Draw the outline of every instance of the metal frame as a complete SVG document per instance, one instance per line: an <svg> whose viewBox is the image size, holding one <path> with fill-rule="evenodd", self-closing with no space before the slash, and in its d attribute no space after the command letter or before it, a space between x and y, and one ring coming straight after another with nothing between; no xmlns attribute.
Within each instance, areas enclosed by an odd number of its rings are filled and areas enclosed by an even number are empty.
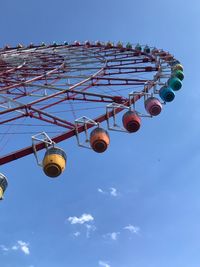
<svg viewBox="0 0 200 267"><path fill-rule="evenodd" d="M112 104L113 102L119 105L115 107L115 115L126 108L128 108L142 97L144 93L148 93L153 88L156 94L155 84L160 85L164 83L160 81L167 77L158 77L162 68L171 70L169 63L160 55L164 52L159 49L157 54L140 52L139 53L132 48L121 48L117 46L108 46L102 43L94 44L90 43L90 45L76 43L68 45L67 44L61 45L54 44L50 45L32 45L29 47L17 47L0 49L0 92L1 96L0 107L3 105L4 109L0 111L0 125L23 118L28 117L33 118L65 128L66 132L57 136L52 137L51 140L56 143L60 142L80 133L85 131L84 123L78 124L56 116L49 111L52 107L69 100ZM143 86L144 90L135 93L126 97L114 96L107 94L92 92L86 92L99 87L103 88L115 86L136 86ZM0 165L7 163L30 154L45 148L45 143L42 141L32 146L26 147L11 153L0 158ZM87 124L87 129L94 127L98 123L105 121L114 116L113 110L111 110L91 120L96 123ZM135 76L144 73L152 73L157 72L153 79L132 78ZM23 99L27 99L26 104L21 104ZM41 108L36 108L39 103ZM34 97L34 101L28 101ZM47 101L51 101L50 105Z"/></svg>
<svg viewBox="0 0 200 267"><path fill-rule="evenodd" d="M43 165L41 160L40 162L38 155L36 146L36 142L44 143L46 149L49 149L47 148L53 146L54 148L55 142L44 132L40 132L42 133L39 133L31 137L32 139L32 143L33 153L36 159L38 166L42 167Z"/></svg>
<svg viewBox="0 0 200 267"><path fill-rule="evenodd" d="M147 96L153 96L153 93L148 93L148 87L146 87L143 92L135 92L129 93L129 101L131 104L131 99L139 95L144 98L144 103L145 101ZM152 116L147 113L142 113L137 110L136 109L136 102L134 102L133 105L133 107L135 111L138 115L138 116L142 117L151 118L154 116Z"/></svg>
<svg viewBox="0 0 200 267"><path fill-rule="evenodd" d="M91 119L86 117L87 116L83 116L83 117L76 119L75 122L76 136L78 145L81 147L82 147L86 148L91 149L91 147L89 143L90 139L89 141L88 129L88 125L93 126L99 126L99 123L94 121L94 120ZM86 138L85 138L84 142L81 142L80 139L79 134L79 130L78 130L80 126L83 126L85 135Z"/></svg>
<svg viewBox="0 0 200 267"><path fill-rule="evenodd" d="M121 126L116 123L116 114L117 116L116 111L118 109L122 109L122 110L126 109L131 110L131 104L130 106L126 106L121 104L116 103L112 103L106 106L107 123L107 127L109 130L123 132L128 133L128 132L125 128ZM113 123L111 127L110 120L112 118L113 118ZM112 117L111 115L112 113Z"/></svg>

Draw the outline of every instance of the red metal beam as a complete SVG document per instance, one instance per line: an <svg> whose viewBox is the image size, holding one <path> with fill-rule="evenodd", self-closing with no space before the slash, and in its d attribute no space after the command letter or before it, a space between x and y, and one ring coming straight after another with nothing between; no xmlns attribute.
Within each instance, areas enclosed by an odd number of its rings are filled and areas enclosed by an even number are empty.
<svg viewBox="0 0 200 267"><path fill-rule="evenodd" d="M12 112L18 109L25 109L26 114L20 116L32 116L35 118L44 120L58 125L63 123L71 127L70 130L63 134L53 137L52 140L56 143L63 141L75 135L76 132L73 124L69 125L67 121L62 121L58 118L41 110L52 106L52 103L48 105L44 106L40 109L35 109L34 105L47 100L53 97L59 96L63 94L67 94L67 99L64 95L63 101L70 99L79 100L84 100L84 98L87 102L90 96L92 98L88 101L108 101L122 103L127 106L131 105L126 98L123 99L118 96L110 97L97 94L91 94L84 91L93 86L127 85L143 85L150 80L141 79L143 80L137 79L109 78L105 77L105 73L104 70L111 70L116 68L119 72L122 71L122 67L129 66L126 68L134 69L133 64L146 63L155 61L154 56L146 54L142 52L139 53L132 49L131 50L124 48L124 52L119 52L119 48L115 47L108 48L104 45L100 46L96 45L92 45L94 52L93 59L100 59L102 64L104 63L105 65L101 70L90 78L75 85L70 88L71 91L69 96L69 90L62 91L32 102L21 107L12 108ZM62 75L59 73L59 69L66 73L66 66L62 61L62 54L54 59L54 55L44 54L42 52L42 48L38 47L37 51L41 50L41 54L36 53L36 52L31 54L39 58L45 64L49 64L46 67L52 66L53 70L50 71L44 74L39 73L38 77L29 77L32 76L37 75L37 69L36 71L29 69L31 71L28 74L29 79L25 81L17 82L14 84L5 86L0 88L0 92L4 92L5 90L9 90L16 87L26 87L28 84L38 80L43 81L51 79L51 74L60 75L59 77L53 76L53 82L59 79L62 79ZM0 165L4 164L33 153L33 148L30 146L11 153L0 158ZM85 49L85 45L72 45L67 47L67 49L73 51L79 47L81 51ZM93 83L86 87L80 91L82 92L73 90L77 87L89 81ZM95 121L100 123L108 119L107 118L107 114L104 114L95 119ZM143 95L143 92L132 98L131 103L133 103L140 99ZM36 150L38 151L45 148L45 144L42 142L36 145ZM80 133L85 130L83 126L78 126L78 132ZM153 71L147 66L146 66L144 72ZM115 114L123 110L122 108L115 109ZM108 115L110 118L114 115L111 110ZM57 49L66 47L61 45L56 47ZM148 87L146 91L150 90L153 84ZM59 60L61 60L59 68L57 65ZM0 113L0 115L8 113L5 110L4 113ZM88 125L88 129L94 126L92 125ZM29 70L24 68L25 73ZM85 56L82 60L84 61L87 57ZM60 100L53 103L58 104ZM82 95L83 99L78 96ZM9 50L12 54L12 50ZM29 53L27 50L27 56ZM113 75L111 72L109 75ZM13 120L12 118L7 120Z"/></svg>
<svg viewBox="0 0 200 267"><path fill-rule="evenodd" d="M2 165L7 163L13 161L31 154L34 152L32 146L30 146L23 149L19 150L15 152L4 156L0 158L0 165ZM73 129L63 134L53 137L52 140L53 141L56 143L62 142L63 141L75 135L76 135L76 133L75 129ZM107 114L104 114L99 117L95 119L95 121L100 123L106 120L107 120ZM132 98L131 103L132 104L139 100L144 95L141 93ZM36 150L39 151L45 148L45 144L43 142L36 144ZM81 126L77 128L79 134L84 131L85 131L85 127L83 126ZM116 114L123 110L122 108L118 108L115 110L115 114ZM147 93L153 86L153 84L152 83L146 90ZM108 114L109 117L112 117L114 115L112 111L111 110ZM89 129L95 126L90 124L86 126ZM130 103L128 101L123 105L129 106Z"/></svg>

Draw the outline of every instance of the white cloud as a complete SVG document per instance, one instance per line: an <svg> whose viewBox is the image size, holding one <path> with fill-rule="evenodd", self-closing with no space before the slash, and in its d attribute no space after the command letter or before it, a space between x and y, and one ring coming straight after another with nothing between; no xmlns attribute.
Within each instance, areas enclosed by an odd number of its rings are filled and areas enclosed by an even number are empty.
<svg viewBox="0 0 200 267"><path fill-rule="evenodd" d="M110 187L108 191L105 191L100 188L97 189L98 192L105 195L109 195L115 197L119 196L120 194L117 190L116 188L112 187L111 188Z"/></svg>
<svg viewBox="0 0 200 267"><path fill-rule="evenodd" d="M121 233L118 232L112 232L110 235L111 239L113 240L117 240L118 239L118 235Z"/></svg>
<svg viewBox="0 0 200 267"><path fill-rule="evenodd" d="M21 250L24 254L29 255L30 254L29 245L29 244L20 240L18 241L17 242L19 246L19 250L20 248Z"/></svg>
<svg viewBox="0 0 200 267"><path fill-rule="evenodd" d="M110 192L111 196L116 197L119 195L116 188L111 187L110 190Z"/></svg>
<svg viewBox="0 0 200 267"><path fill-rule="evenodd" d="M106 267L112 267L107 263L109 262L99 261L99 266Z"/></svg>
<svg viewBox="0 0 200 267"><path fill-rule="evenodd" d="M69 217L68 220L71 224L84 224L86 222L93 221L94 219L94 217L90 214L82 214L79 218L75 216L73 217Z"/></svg>
<svg viewBox="0 0 200 267"><path fill-rule="evenodd" d="M114 241L116 241L117 240L119 235L120 235L120 232L111 232L113 233L108 233L103 236L103 237L108 238L109 238Z"/></svg>
<svg viewBox="0 0 200 267"><path fill-rule="evenodd" d="M28 247L26 246L22 246L21 249L26 255L29 255L30 253L30 251Z"/></svg>
<svg viewBox="0 0 200 267"><path fill-rule="evenodd" d="M128 230L132 233L134 234L138 234L140 230L140 228L136 226L134 226L130 224L129 225L124 227L123 229Z"/></svg>
<svg viewBox="0 0 200 267"><path fill-rule="evenodd" d="M4 245L0 245L1 250L5 252L9 251L9 248Z"/></svg>
<svg viewBox="0 0 200 267"><path fill-rule="evenodd" d="M100 188L99 188L96 190L100 193L105 194L107 193L105 192Z"/></svg>
<svg viewBox="0 0 200 267"><path fill-rule="evenodd" d="M1 250L5 251L14 250L14 251L21 250L24 254L28 255L30 254L29 245L29 244L23 241L19 240L18 240L16 244L9 248L3 245L0 245Z"/></svg>
<svg viewBox="0 0 200 267"><path fill-rule="evenodd" d="M72 234L76 237L80 236L81 233L77 231L78 232L76 232Z"/></svg>
<svg viewBox="0 0 200 267"><path fill-rule="evenodd" d="M87 225L85 225L87 229L86 233L86 237L89 238L92 231L93 233L96 229L97 228L93 225L85 224Z"/></svg>

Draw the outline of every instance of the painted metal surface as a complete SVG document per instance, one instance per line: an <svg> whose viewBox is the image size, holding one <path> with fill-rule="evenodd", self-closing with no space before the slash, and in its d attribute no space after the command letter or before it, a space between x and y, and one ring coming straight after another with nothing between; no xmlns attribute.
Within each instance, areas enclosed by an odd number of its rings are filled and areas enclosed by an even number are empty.
<svg viewBox="0 0 200 267"><path fill-rule="evenodd" d="M135 132L139 130L141 125L141 119L137 114L135 111L127 111L123 116L122 120L123 122L124 128L129 132Z"/></svg>
<svg viewBox="0 0 200 267"><path fill-rule="evenodd" d="M90 143L91 147L95 152L100 153L104 152L108 147L110 143L110 140L108 132L102 128L98 127L93 130L92 131L90 135Z"/></svg>
<svg viewBox="0 0 200 267"><path fill-rule="evenodd" d="M67 157L65 152L61 149L56 147L52 147L48 149L47 150L44 156L43 163L43 169L46 175L53 178L56 177L58 177L64 170L66 166Z"/></svg>
<svg viewBox="0 0 200 267"><path fill-rule="evenodd" d="M150 98L146 99L145 104L145 108L146 110L150 115L155 116L159 115L162 109L162 105L158 98L152 97L148 97Z"/></svg>
<svg viewBox="0 0 200 267"><path fill-rule="evenodd" d="M82 44L78 41L73 44L59 44L55 43L51 45L31 45L27 47L20 46L9 48L0 49L0 124L5 124L23 119L24 118L37 120L60 127L66 131L51 138L56 144L75 135L84 131L84 127L81 124L75 131L75 126L74 121L55 115L52 110L63 103L73 102L94 103L106 104L115 102L123 105L129 107L143 97L147 93L160 83L162 70L171 72L174 58L169 58L169 53L159 49L151 49L145 52L140 45L136 46L109 43L105 44L100 42L92 43L88 41ZM32 145L16 151L14 151L0 158L0 165L4 164L23 157L33 153ZM139 87L142 89L130 99L128 94L120 95L116 89L116 94L110 94L108 88L118 88L127 89L130 87ZM112 110L107 115L105 112L92 118L95 122L100 123L117 114L124 110L121 108L117 108L114 115ZM37 151L46 148L42 142L35 145ZM173 66L173 71L181 68L177 64ZM92 123L87 129L94 127Z"/></svg>

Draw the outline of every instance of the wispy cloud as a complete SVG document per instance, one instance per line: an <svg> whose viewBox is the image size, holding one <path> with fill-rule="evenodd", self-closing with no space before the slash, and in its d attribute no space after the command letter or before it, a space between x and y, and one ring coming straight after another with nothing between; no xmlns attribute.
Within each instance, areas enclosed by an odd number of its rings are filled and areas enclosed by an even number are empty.
<svg viewBox="0 0 200 267"><path fill-rule="evenodd" d="M97 191L102 194L106 194L107 193L100 188L98 188Z"/></svg>
<svg viewBox="0 0 200 267"><path fill-rule="evenodd" d="M87 222L93 221L94 219L94 218L91 214L87 214L85 213L83 214L79 217L73 216L75 217L69 217L67 220L72 224L83 224Z"/></svg>
<svg viewBox="0 0 200 267"><path fill-rule="evenodd" d="M129 225L124 227L123 229L130 231L132 234L138 234L140 230L141 229L137 226L136 226L129 224Z"/></svg>
<svg viewBox="0 0 200 267"><path fill-rule="evenodd" d="M0 249L5 252L9 251L9 248L4 245L0 245Z"/></svg>
<svg viewBox="0 0 200 267"><path fill-rule="evenodd" d="M72 236L77 237L81 235L82 234L78 231L72 234L74 235Z"/></svg>
<svg viewBox="0 0 200 267"><path fill-rule="evenodd" d="M85 225L87 230L86 231L86 237L89 238L90 238L91 232L94 232L96 229L97 228L93 225L85 224L87 225Z"/></svg>
<svg viewBox="0 0 200 267"><path fill-rule="evenodd" d="M119 195L116 188L112 187L111 186L110 191L111 196L116 197Z"/></svg>
<svg viewBox="0 0 200 267"><path fill-rule="evenodd" d="M79 237L82 233L82 231L85 227L85 229L84 233L86 238L90 238L92 231L93 233L96 229L96 228L93 221L94 221L94 217L90 214L85 213L80 216L80 217L72 216L66 219L71 225L75 225L75 228L77 228L77 231L72 234L75 238Z"/></svg>
<svg viewBox="0 0 200 267"><path fill-rule="evenodd" d="M106 191L107 190L104 191L103 189L99 188L97 190L98 192L105 195L109 195L113 197L118 197L120 194L117 190L116 188L112 187L110 188Z"/></svg>
<svg viewBox="0 0 200 267"><path fill-rule="evenodd" d="M117 240L120 233L121 232L114 232L110 233L110 235L111 239L115 241L116 240Z"/></svg>
<svg viewBox="0 0 200 267"><path fill-rule="evenodd" d="M29 245L29 244L23 241L19 240L18 242L17 240L18 248L16 249L20 249L24 254L29 255L30 254Z"/></svg>
<svg viewBox="0 0 200 267"><path fill-rule="evenodd" d="M118 238L120 234L120 232L111 232L113 233L108 233L104 235L105 238L109 238L114 241L116 241Z"/></svg>
<svg viewBox="0 0 200 267"><path fill-rule="evenodd" d="M1 250L5 252L10 251L14 250L13 251L21 250L24 254L28 255L30 254L29 243L23 242L25 241L18 240L17 243L10 247L6 247L5 245L0 245Z"/></svg>
<svg viewBox="0 0 200 267"><path fill-rule="evenodd" d="M107 263L109 262L99 261L99 266L104 267L112 267Z"/></svg>

